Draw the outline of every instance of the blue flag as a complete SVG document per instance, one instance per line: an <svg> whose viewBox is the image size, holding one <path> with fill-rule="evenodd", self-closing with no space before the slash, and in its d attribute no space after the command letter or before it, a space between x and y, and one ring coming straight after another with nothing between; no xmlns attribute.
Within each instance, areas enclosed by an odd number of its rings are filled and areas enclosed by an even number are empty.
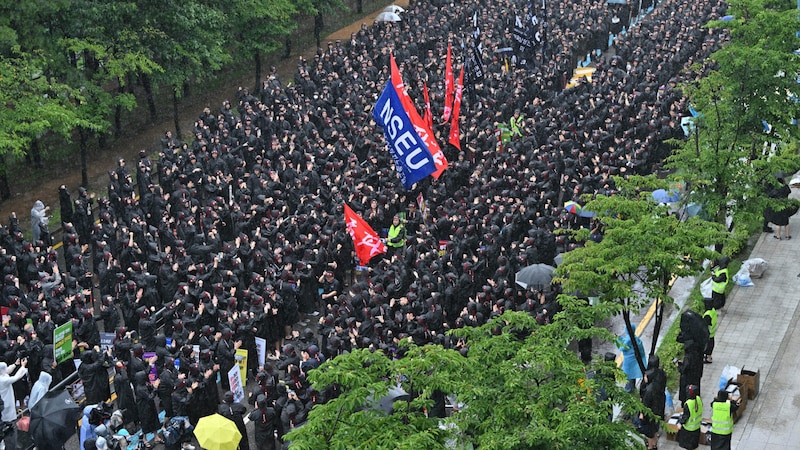
<svg viewBox="0 0 800 450"><path fill-rule="evenodd" d="M404 187L408 190L418 181L437 171L433 156L416 130L408 114L404 109L396 89L389 81L373 109L373 116L377 124L382 127L392 156Z"/></svg>

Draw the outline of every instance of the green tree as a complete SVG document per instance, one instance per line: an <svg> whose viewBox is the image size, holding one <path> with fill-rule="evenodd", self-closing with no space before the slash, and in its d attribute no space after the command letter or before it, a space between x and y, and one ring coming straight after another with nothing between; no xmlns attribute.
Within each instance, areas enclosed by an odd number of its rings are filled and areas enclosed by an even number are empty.
<svg viewBox="0 0 800 450"><path fill-rule="evenodd" d="M765 195L777 172L793 173L800 165L797 149L798 128L791 120L800 117L800 105L797 101L797 75L800 71L800 58L792 52L800 47L800 41L795 33L800 27L796 5L788 1L739 0L730 2L728 12L733 20L711 22L706 27L730 35L730 42L714 53L706 64L709 70L705 76L683 85L684 94L701 115L695 119L693 132L669 160L668 167L676 169L689 188L689 200L702 206L710 219L722 224L732 219L731 228L737 237L733 242L740 244L761 224L762 212L771 201ZM781 209L789 205L772 202L772 206ZM771 126L771 132L765 132L765 123ZM739 248L732 248L725 252L731 254Z"/></svg>
<svg viewBox="0 0 800 450"><path fill-rule="evenodd" d="M152 99L160 84L170 87L173 101L173 116L177 138L182 139L182 133L178 111L179 102L185 90L190 83L201 83L217 76L219 70L232 59L229 47L231 43L230 25L223 2L189 0L143 0L137 2L143 46L151 52L151 58L163 71L150 74L142 73L141 78L150 106L152 119L155 120L156 111Z"/></svg>
<svg viewBox="0 0 800 450"><path fill-rule="evenodd" d="M650 193L656 188L669 186L652 177L634 177L629 179L615 178L619 193L612 196L599 196L585 204L584 209L595 212L604 229L603 238L599 243L589 239L589 230L585 229L570 232L579 240L586 241L586 245L564 254L563 263L555 270L565 292L598 293L602 300L616 305L613 312L621 314L630 335L634 335L630 315L639 311L655 299L662 300L655 314L652 348L650 352L654 353L662 323L664 305L673 301L669 294L671 278L694 275L701 271L703 262L718 255L709 246L727 242L728 234L723 225L704 221L697 217L680 220L677 214L670 214L669 207L656 203ZM639 365L644 373L643 357L634 346Z"/></svg>
<svg viewBox="0 0 800 450"><path fill-rule="evenodd" d="M311 0L273 0L269 2L258 2L242 1L234 2L230 7L232 11L229 24L232 29L232 34L237 37L232 41L237 47L236 51L243 55L252 55L255 71L255 80L252 92L258 92L261 86L262 70L262 61L264 56L276 50L285 44L286 40L297 28L298 24L297 19L299 14L313 14L315 10Z"/></svg>
<svg viewBox="0 0 800 450"><path fill-rule="evenodd" d="M637 448L629 422L608 420L614 403L630 414L641 410L641 404L617 384L618 369L613 364L596 361L585 367L573 351L565 347L574 337L587 336L610 338L610 333L602 328L581 328L581 323L591 323L607 312L604 307L590 308L574 298L563 296L564 311L557 315L552 325L540 326L528 313L508 312L492 319L484 326L451 331L452 339L462 339L468 347L465 357L455 350L431 344L423 347L409 346L407 354L403 359L391 360L382 353L359 350L338 357L310 373L309 378L318 390L336 384L342 394L311 410L307 423L286 436L292 449L387 448L443 448L446 442L457 442L489 449ZM442 392L455 396L463 406L448 419L426 418L422 410L431 406L433 392ZM387 415L365 407L371 398L379 398L396 384L414 395L409 401L395 403L395 413Z"/></svg>
<svg viewBox="0 0 800 450"><path fill-rule="evenodd" d="M316 42L317 48L321 48L321 34L325 27L325 17L330 15L338 11L346 11L350 8L345 4L343 0L312 0L314 8L311 13L314 14L314 37Z"/></svg>
<svg viewBox="0 0 800 450"><path fill-rule="evenodd" d="M80 94L73 91L70 87L44 75L41 69L45 63L41 59L26 53L10 52L10 56L0 56L0 102L4 105L0 110L0 199L5 200L11 196L7 170L7 159L23 157L39 137L47 133L53 133L64 139L70 139L72 131L79 121L72 101L80 101Z"/></svg>

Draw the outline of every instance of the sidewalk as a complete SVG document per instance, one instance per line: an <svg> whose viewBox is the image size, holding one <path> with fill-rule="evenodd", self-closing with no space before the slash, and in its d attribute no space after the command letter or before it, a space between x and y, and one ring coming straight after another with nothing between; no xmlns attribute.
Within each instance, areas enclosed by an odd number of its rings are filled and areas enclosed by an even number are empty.
<svg viewBox="0 0 800 450"><path fill-rule="evenodd" d="M800 252L800 217L793 216L790 223L796 234L791 240L774 240L772 233L762 233L749 258L763 258L769 265L762 279L753 279L754 287L734 287L726 302L726 306L720 313L720 320L713 357L714 363L705 366L701 387L705 418L711 418L711 403L717 391L721 373L726 364L761 372L760 393L752 400L748 400L744 414L735 425L731 448L743 450L767 450L800 449L800 429L791 425L800 412L800 391L797 377L800 373L800 332L796 332L800 318L800 267L797 256ZM680 449L676 442L666 440L666 434L662 431L658 449ZM800 190L793 189L792 198L800 198ZM711 447L700 445L700 449Z"/></svg>

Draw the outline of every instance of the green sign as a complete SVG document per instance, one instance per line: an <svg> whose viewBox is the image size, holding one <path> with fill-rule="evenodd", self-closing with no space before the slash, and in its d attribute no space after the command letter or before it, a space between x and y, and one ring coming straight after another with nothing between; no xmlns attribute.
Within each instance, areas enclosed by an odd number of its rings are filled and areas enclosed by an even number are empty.
<svg viewBox="0 0 800 450"><path fill-rule="evenodd" d="M53 340L54 346L54 358L58 365L59 364L65 361L72 359L72 334L73 330L71 321L69 321L64 324L57 327L54 331L54 336Z"/></svg>

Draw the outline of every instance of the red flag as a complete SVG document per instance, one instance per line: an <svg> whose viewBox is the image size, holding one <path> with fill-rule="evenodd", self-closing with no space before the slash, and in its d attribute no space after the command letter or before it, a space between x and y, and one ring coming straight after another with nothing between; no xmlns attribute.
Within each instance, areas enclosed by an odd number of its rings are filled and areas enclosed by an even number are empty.
<svg viewBox="0 0 800 450"><path fill-rule="evenodd" d="M436 170L431 176L438 179L449 164L436 140L431 127L421 118L405 88L404 84L393 54L390 54L390 63L392 83L398 93L404 108L412 122L417 133L423 140L434 159Z"/></svg>
<svg viewBox="0 0 800 450"><path fill-rule="evenodd" d="M423 94L426 105L426 108L423 119L428 127L431 131L433 127L433 120L431 108L430 103L429 93L427 85L424 81L423 84Z"/></svg>
<svg viewBox="0 0 800 450"><path fill-rule="evenodd" d="M449 137L449 143L461 150L460 140L459 121L463 85L464 67L462 66L459 77L458 84L456 85L452 118Z"/></svg>
<svg viewBox="0 0 800 450"><path fill-rule="evenodd" d="M451 50L451 44L449 41L446 58L445 90L445 94L443 118L443 122L447 122L451 116L454 93L454 73L452 69Z"/></svg>
<svg viewBox="0 0 800 450"><path fill-rule="evenodd" d="M380 240L378 236L368 223L355 213L346 203L344 207L345 218L348 231L353 241L357 257L360 265L365 265L375 256L386 252L386 245Z"/></svg>

